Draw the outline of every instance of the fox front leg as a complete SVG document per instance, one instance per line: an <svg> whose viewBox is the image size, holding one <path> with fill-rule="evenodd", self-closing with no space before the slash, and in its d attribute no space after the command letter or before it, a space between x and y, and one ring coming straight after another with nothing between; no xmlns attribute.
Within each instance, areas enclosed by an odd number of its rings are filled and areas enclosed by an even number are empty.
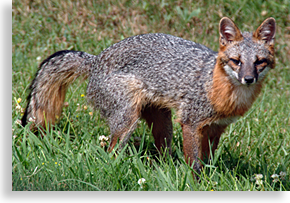
<svg viewBox="0 0 290 203"><path fill-rule="evenodd" d="M188 124L182 124L183 138L183 150L186 162L191 166L193 166L193 168L195 171L199 173L201 169L201 164L198 158L201 158L202 154L202 148L201 144L202 138L200 134L197 130L197 128L192 125Z"/></svg>

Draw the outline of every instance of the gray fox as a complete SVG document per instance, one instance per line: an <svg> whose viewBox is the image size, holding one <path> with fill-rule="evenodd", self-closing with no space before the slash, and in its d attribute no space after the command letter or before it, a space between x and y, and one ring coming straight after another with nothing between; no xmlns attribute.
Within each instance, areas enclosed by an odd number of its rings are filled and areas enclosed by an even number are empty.
<svg viewBox="0 0 290 203"><path fill-rule="evenodd" d="M244 32L242 33L231 19L225 17L220 20L219 27L219 51L216 52L200 44L170 35L161 33L140 35L127 38L109 47L96 56L84 52L66 50L57 52L50 56L42 62L30 87L28 102L22 121L23 127L27 124L30 118L35 118L35 123L30 126L35 129L37 124L45 127L46 122L54 125L56 117L60 116L68 85L81 75L90 79L87 88L87 99L94 108L99 110L101 115L106 118L110 129L110 145L108 149L112 150L118 141L124 145L137 125L137 121L141 118L145 119L152 131L156 146L160 151L166 149L170 152L173 133L171 115L171 109L176 109L177 120L181 125L183 133L183 150L186 161L197 171L203 166L198 160L210 155L210 146L208 142L212 143L212 153L217 148L220 136L228 125L244 114L251 106L260 92L266 73L275 66L274 49L274 41L276 25L274 18L267 18L257 29L254 33Z"/></svg>

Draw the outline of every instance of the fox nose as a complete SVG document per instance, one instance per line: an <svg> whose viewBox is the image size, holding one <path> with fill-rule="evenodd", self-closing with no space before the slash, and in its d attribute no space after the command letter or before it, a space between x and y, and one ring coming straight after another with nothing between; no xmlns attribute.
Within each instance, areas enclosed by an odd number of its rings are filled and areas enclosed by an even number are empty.
<svg viewBox="0 0 290 203"><path fill-rule="evenodd" d="M244 79L246 84L252 84L254 81L254 77L252 76L245 76Z"/></svg>

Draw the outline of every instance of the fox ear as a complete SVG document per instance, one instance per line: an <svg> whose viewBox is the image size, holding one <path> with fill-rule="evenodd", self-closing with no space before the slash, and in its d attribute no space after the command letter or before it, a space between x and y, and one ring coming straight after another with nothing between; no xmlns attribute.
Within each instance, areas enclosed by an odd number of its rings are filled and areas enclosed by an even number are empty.
<svg viewBox="0 0 290 203"><path fill-rule="evenodd" d="M225 46L233 41L239 41L243 39L243 37L239 29L232 20L226 17L223 17L220 21L219 27L220 39L220 46Z"/></svg>
<svg viewBox="0 0 290 203"><path fill-rule="evenodd" d="M270 45L274 45L274 41L276 30L276 23L274 18L270 17L263 21L263 23L259 26L255 32L254 31L253 37L258 40L263 41L268 44Z"/></svg>

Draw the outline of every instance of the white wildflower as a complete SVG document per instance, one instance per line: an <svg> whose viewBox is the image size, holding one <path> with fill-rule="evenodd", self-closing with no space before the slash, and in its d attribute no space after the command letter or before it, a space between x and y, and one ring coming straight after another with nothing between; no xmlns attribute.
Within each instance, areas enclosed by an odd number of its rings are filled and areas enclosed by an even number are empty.
<svg viewBox="0 0 290 203"><path fill-rule="evenodd" d="M279 174L282 181L283 180L284 180L286 176L286 172L281 171Z"/></svg>
<svg viewBox="0 0 290 203"><path fill-rule="evenodd" d="M101 135L99 138L100 141L108 141L109 138L104 135Z"/></svg>
<svg viewBox="0 0 290 203"><path fill-rule="evenodd" d="M29 122L35 122L35 117L31 117L27 120L29 120Z"/></svg>
<svg viewBox="0 0 290 203"><path fill-rule="evenodd" d="M273 182L278 182L279 180L279 175L277 174L273 174L272 176L271 174L271 178L273 178Z"/></svg>
<svg viewBox="0 0 290 203"><path fill-rule="evenodd" d="M107 141L110 139L104 135L103 135L99 136L99 138L101 147L105 147L107 145Z"/></svg>
<svg viewBox="0 0 290 203"><path fill-rule="evenodd" d="M138 183L140 186L142 190L145 183L146 180L143 178L142 178L138 180Z"/></svg>
<svg viewBox="0 0 290 203"><path fill-rule="evenodd" d="M263 175L261 174L255 174L255 178L258 179L262 179L263 177Z"/></svg>
<svg viewBox="0 0 290 203"><path fill-rule="evenodd" d="M259 185L263 185L263 179L262 181L263 175L261 174L255 174L256 184Z"/></svg>
<svg viewBox="0 0 290 203"><path fill-rule="evenodd" d="M15 122L15 124L21 125L22 123L20 119L17 119Z"/></svg>
<svg viewBox="0 0 290 203"><path fill-rule="evenodd" d="M20 105L16 105L16 110L21 110L21 106Z"/></svg>

